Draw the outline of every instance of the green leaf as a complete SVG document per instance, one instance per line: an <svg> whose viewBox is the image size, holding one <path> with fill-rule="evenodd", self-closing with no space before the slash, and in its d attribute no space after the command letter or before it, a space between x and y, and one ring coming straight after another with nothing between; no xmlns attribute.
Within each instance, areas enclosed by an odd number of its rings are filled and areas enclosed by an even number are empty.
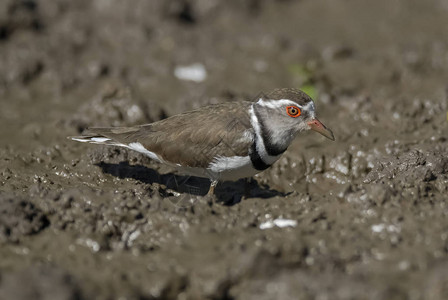
<svg viewBox="0 0 448 300"><path fill-rule="evenodd" d="M310 84L306 84L302 86L299 88L314 100L317 98L317 90L315 86Z"/></svg>

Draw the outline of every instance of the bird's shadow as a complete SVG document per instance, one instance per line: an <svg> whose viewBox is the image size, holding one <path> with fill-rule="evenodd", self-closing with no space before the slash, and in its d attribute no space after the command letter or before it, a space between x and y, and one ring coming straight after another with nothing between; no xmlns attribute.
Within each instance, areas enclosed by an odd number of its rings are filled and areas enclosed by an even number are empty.
<svg viewBox="0 0 448 300"><path fill-rule="evenodd" d="M104 173L120 178L131 178L147 184L152 184L156 183L165 186L167 189L161 189L161 193L167 196L173 195L172 191L193 197L206 196L210 186L210 180L205 178L190 176L183 176L172 173L164 174L160 174L155 170L142 165L131 165L127 162L111 163L100 162L95 164L101 168ZM234 182L227 181L219 183L215 190L215 194L217 201L227 205L233 205L240 202L243 197L271 198L277 196L287 196L289 193L284 193L271 189L266 185L261 185L255 180L251 179L247 180L241 179Z"/></svg>

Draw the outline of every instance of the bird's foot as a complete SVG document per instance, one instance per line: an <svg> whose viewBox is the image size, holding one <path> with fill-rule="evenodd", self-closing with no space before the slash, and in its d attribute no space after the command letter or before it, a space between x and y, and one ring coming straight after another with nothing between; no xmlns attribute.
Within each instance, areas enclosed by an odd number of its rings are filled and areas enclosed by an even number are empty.
<svg viewBox="0 0 448 300"><path fill-rule="evenodd" d="M216 185L217 187L218 181L216 180L212 180L210 186L209 190L207 194L207 196L211 196L214 195L215 189Z"/></svg>
<svg viewBox="0 0 448 300"><path fill-rule="evenodd" d="M217 202L217 198L215 194L215 188L218 182L217 180L212 180L210 186L208 193L204 196L204 200L206 200L209 205L212 205Z"/></svg>

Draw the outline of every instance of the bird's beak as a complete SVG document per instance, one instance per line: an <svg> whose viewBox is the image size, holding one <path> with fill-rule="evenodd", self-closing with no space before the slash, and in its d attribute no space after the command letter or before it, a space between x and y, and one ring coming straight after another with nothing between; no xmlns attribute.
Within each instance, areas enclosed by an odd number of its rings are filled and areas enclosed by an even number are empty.
<svg viewBox="0 0 448 300"><path fill-rule="evenodd" d="M309 125L310 129L315 131L330 139L334 141L335 139L332 131L329 129L322 123L316 118L313 119L307 123Z"/></svg>

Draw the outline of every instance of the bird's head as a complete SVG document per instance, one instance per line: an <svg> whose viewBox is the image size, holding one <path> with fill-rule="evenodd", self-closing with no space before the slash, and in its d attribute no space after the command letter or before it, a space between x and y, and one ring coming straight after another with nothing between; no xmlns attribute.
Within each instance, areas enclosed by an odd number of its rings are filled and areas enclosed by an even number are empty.
<svg viewBox="0 0 448 300"><path fill-rule="evenodd" d="M334 141L334 136L331 130L316 118L315 106L313 100L305 93L297 89L287 88L283 88L274 90L268 94L260 96L258 100L254 105L254 110L260 124L263 134L267 135L273 144L288 146L297 133L311 129Z"/></svg>

